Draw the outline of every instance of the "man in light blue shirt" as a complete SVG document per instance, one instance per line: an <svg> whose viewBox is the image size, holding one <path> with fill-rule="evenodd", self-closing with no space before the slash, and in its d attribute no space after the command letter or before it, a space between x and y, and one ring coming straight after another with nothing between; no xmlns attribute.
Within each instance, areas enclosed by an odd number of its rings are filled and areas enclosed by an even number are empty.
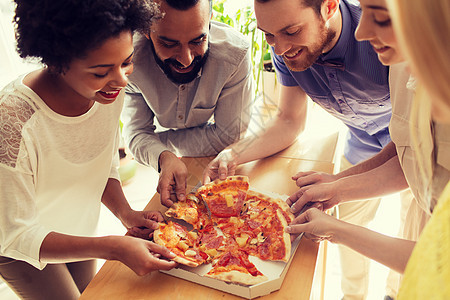
<svg viewBox="0 0 450 300"><path fill-rule="evenodd" d="M352 0L255 0L255 10L258 26L265 34L267 41L275 55L273 60L280 86L279 112L270 126L259 135L244 139L228 147L217 156L205 171L204 177L206 181L229 174L232 166L273 154L289 146L304 128L308 96L332 115L343 121L349 129L346 140L342 166L351 166L369 158L381 151L390 141L388 126L391 115L391 108L388 81L388 68L380 63L372 46L367 42L357 42L354 35L361 13L359 2ZM368 259L358 254L354 254L341 247L341 260L343 277L342 284L345 299L363 299L367 296L368 286ZM351 223L365 226L373 219L379 204L379 199L346 204L339 206L339 217ZM294 211L301 209L293 206Z"/></svg>

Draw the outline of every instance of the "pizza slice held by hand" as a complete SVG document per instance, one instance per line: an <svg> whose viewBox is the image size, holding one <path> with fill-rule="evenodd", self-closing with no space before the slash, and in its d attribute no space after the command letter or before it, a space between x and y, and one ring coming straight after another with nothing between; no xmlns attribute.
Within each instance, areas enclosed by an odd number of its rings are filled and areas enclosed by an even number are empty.
<svg viewBox="0 0 450 300"><path fill-rule="evenodd" d="M176 262L192 267L196 267L206 262L208 258L208 254L200 250L197 245L198 236L197 232L189 231L183 226L170 220L167 224L160 223L159 229L155 230L154 235L153 235L155 243L164 246L174 253L176 256L173 260Z"/></svg>

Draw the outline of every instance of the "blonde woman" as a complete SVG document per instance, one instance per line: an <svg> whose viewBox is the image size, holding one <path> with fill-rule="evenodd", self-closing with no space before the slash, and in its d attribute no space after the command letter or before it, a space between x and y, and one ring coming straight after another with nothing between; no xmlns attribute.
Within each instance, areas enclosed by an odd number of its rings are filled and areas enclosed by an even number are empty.
<svg viewBox="0 0 450 300"><path fill-rule="evenodd" d="M417 202L424 212L430 212L433 208L442 189L448 181L448 175L436 174L437 169L448 166L448 156L444 152L448 153L450 149L446 148L450 144L445 142L437 146L433 154L433 142L437 140L439 136L434 135L441 127L449 125L435 125L441 123L449 123L450 117L448 100L450 96L448 85L443 84L441 89L435 83L437 82L432 80L428 87L425 81L424 85L429 89L434 89L433 97L422 98L425 93L424 89L418 88L415 102L413 106L411 119L412 123L412 146L415 150L418 163L410 164L410 168L419 164L420 168L412 178L415 179L415 196L419 195L421 201ZM322 213L316 209L310 209L295 220L288 231L292 233L306 232L309 237L320 240L327 239L333 242L343 244L398 271L402 274L415 243L408 240L390 238L363 228L339 221ZM391 64L403 60L398 55L399 46L391 28L390 33L385 30L391 23L385 0L360 0L363 11L363 15L361 19L360 27L356 35L361 39L367 39L372 43L381 61L386 64ZM437 48L442 49L442 53L449 53L448 26L446 31L436 26L433 31L434 35L430 33L432 41L427 45L437 45L433 48L427 47L427 52L417 51L413 54L405 51L413 66L414 73L422 80L421 76L436 77L436 72L434 76L422 71L412 58L415 53L417 61L426 61L426 58L433 55L429 50ZM449 282L448 270L446 275L435 272L441 276L441 281L435 279L434 283L439 285L439 288L424 288L418 289L425 294L417 298L424 299L435 293L442 292L444 296L437 299L449 298L444 282ZM329 197L326 201L322 203L326 206L334 203L337 197L328 195L324 187L319 191L316 186L312 191L309 185L300 193L290 200L294 203L306 195L310 197L320 194ZM399 134L399 140L409 135L407 126L400 126L407 129L403 136L394 119L391 128ZM424 270L410 272L409 278L412 278L413 286L418 286L417 280L428 277L417 278L417 274L423 274ZM401 16L400 20L407 24L414 23L420 27L425 23L420 21L418 16L412 17L416 21L407 21L407 16ZM447 78L449 70L442 61L437 65L441 70L440 78ZM405 153L401 143L397 145L398 156L404 168ZM397 116L400 120L408 110L399 103L392 103L395 111L395 105L399 105L396 111L401 113ZM391 70L391 75L400 75L406 71L402 66L398 65ZM442 252L441 258L448 261L440 263L441 269L445 270L445 264L449 265L448 252ZM432 218L442 217L442 208L448 201L442 197L443 204L438 205L436 212L441 212ZM419 224L415 224L415 230L419 232L428 218L427 217L420 219ZM391 94L394 89L393 102L396 98L397 87L402 84L401 77L396 86L391 86ZM408 45L402 38L401 48L406 50L417 46ZM341 194L348 192L352 185L346 184L343 189L337 189ZM442 1L441 5L448 5L437 10L449 13L449 4ZM442 233L440 239L449 238L450 232ZM437 22L447 22L444 12L442 18L437 18ZM393 159L390 170L398 170ZM360 186L368 186L367 181L359 180ZM374 168L372 174L380 173L381 168ZM361 191L366 193L377 183L371 183L371 187ZM412 34L415 39L419 31L412 30ZM433 104L427 107L428 100L433 98ZM413 92L403 91L411 95L402 95L411 98ZM431 114L433 122L433 127L429 127ZM412 299L413 295L408 294L404 299ZM403 288L401 292L409 291L411 287ZM448 208L444 217L449 218ZM405 12L405 8L399 8L398 11ZM424 40L420 38L420 45L424 44ZM436 188L435 181L440 188L438 192ZM421 108L416 108L417 103L421 104ZM399 7L404 3L400 0ZM432 70L429 64L424 64ZM407 81L403 80L403 86ZM448 134L442 138L448 138ZM430 184L433 177L433 185ZM449 187L445 192L449 193ZM410 227L414 230L414 224ZM425 53L423 57L418 56ZM408 278L408 271L405 276ZM447 33L439 36L443 32ZM408 266L408 269L414 268ZM394 142L397 140L393 137ZM422 36L426 34L418 34ZM432 196L434 191L434 199ZM449 227L447 224L447 232Z"/></svg>
<svg viewBox="0 0 450 300"><path fill-rule="evenodd" d="M450 2L446 0L423 1L419 0L389 0L389 6L394 23L395 30L406 57L410 63L412 71L424 88L418 96L414 105L418 107L415 111L418 116L417 120L421 122L420 113L424 111L421 107L431 104L432 119L445 123L450 123L450 87L448 80L450 73L450 67L448 63L448 54L450 50ZM426 226L411 256L405 271L403 280L398 299L450 299L450 236L450 184L447 185L429 222ZM426 150L422 152L424 164L420 164L425 181L433 173L426 162L428 158ZM418 145L422 142L421 138L422 131L419 131Z"/></svg>

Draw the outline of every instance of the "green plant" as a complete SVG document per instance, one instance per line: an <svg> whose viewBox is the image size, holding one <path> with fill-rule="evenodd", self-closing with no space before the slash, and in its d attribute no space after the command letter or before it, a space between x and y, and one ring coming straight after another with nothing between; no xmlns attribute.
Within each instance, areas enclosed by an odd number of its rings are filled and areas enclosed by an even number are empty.
<svg viewBox="0 0 450 300"><path fill-rule="evenodd" d="M217 1L213 1L213 19L226 24L234 28L240 32L245 36L248 37L251 44L251 56L253 76L256 83L255 95L262 94L264 93L264 81L262 75L264 68L265 61L271 61L270 54L270 50L263 33L257 29L257 22L252 7L248 6L237 10L233 16L225 12L225 4L228 0L219 0Z"/></svg>

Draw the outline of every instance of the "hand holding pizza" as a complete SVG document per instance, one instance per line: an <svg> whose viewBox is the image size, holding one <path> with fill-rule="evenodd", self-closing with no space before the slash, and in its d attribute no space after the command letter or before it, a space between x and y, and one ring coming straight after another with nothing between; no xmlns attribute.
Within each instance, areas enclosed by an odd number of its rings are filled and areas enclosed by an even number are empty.
<svg viewBox="0 0 450 300"><path fill-rule="evenodd" d="M328 240L331 242L337 242L336 237L336 233L339 229L338 225L342 222L316 208L310 208L303 213L296 217L289 225L285 231L291 234L297 235L303 232L306 237L316 242L319 242L324 240Z"/></svg>
<svg viewBox="0 0 450 300"><path fill-rule="evenodd" d="M331 208L341 202L341 199L338 186L339 182L334 175L320 172L300 172L295 175L292 178L300 188L300 189L288 198L286 202L291 208L292 212L296 214L301 211L303 207L309 203L309 206L314 206L314 203L320 202L321 209L326 210Z"/></svg>
<svg viewBox="0 0 450 300"><path fill-rule="evenodd" d="M232 149L225 149L218 154L208 165L206 169L204 170L202 183L204 184L208 183L217 179L224 180L229 176L234 176L237 165L237 157L235 153Z"/></svg>
<svg viewBox="0 0 450 300"><path fill-rule="evenodd" d="M175 262L166 260L161 257L165 257L170 259L174 258L175 255L166 248L149 241L133 237L125 236L113 236L111 242L115 245L110 248L114 249L108 258L109 260L118 260L126 265L138 275L141 276L145 275L155 270L169 270L177 265Z"/></svg>
<svg viewBox="0 0 450 300"><path fill-rule="evenodd" d="M310 206L314 206L314 203L320 202L320 205L324 211L333 207L341 202L338 185L338 181L333 181L331 182L319 183L315 183L310 185L306 185L302 187L296 192L287 199L286 203L290 206L293 213L296 214L301 211L303 207L309 203Z"/></svg>
<svg viewBox="0 0 450 300"><path fill-rule="evenodd" d="M145 239L148 239L152 237L154 230L159 229L159 222L163 222L164 218L160 212L156 211L135 211L133 210L122 222L127 229L128 233L133 236Z"/></svg>
<svg viewBox="0 0 450 300"><path fill-rule="evenodd" d="M184 163L174 154L168 151L164 151L160 156L159 160L159 164L161 169L157 190L160 195L161 200L161 204L167 207L171 207L176 200L184 201L186 193L186 183L188 171Z"/></svg>

